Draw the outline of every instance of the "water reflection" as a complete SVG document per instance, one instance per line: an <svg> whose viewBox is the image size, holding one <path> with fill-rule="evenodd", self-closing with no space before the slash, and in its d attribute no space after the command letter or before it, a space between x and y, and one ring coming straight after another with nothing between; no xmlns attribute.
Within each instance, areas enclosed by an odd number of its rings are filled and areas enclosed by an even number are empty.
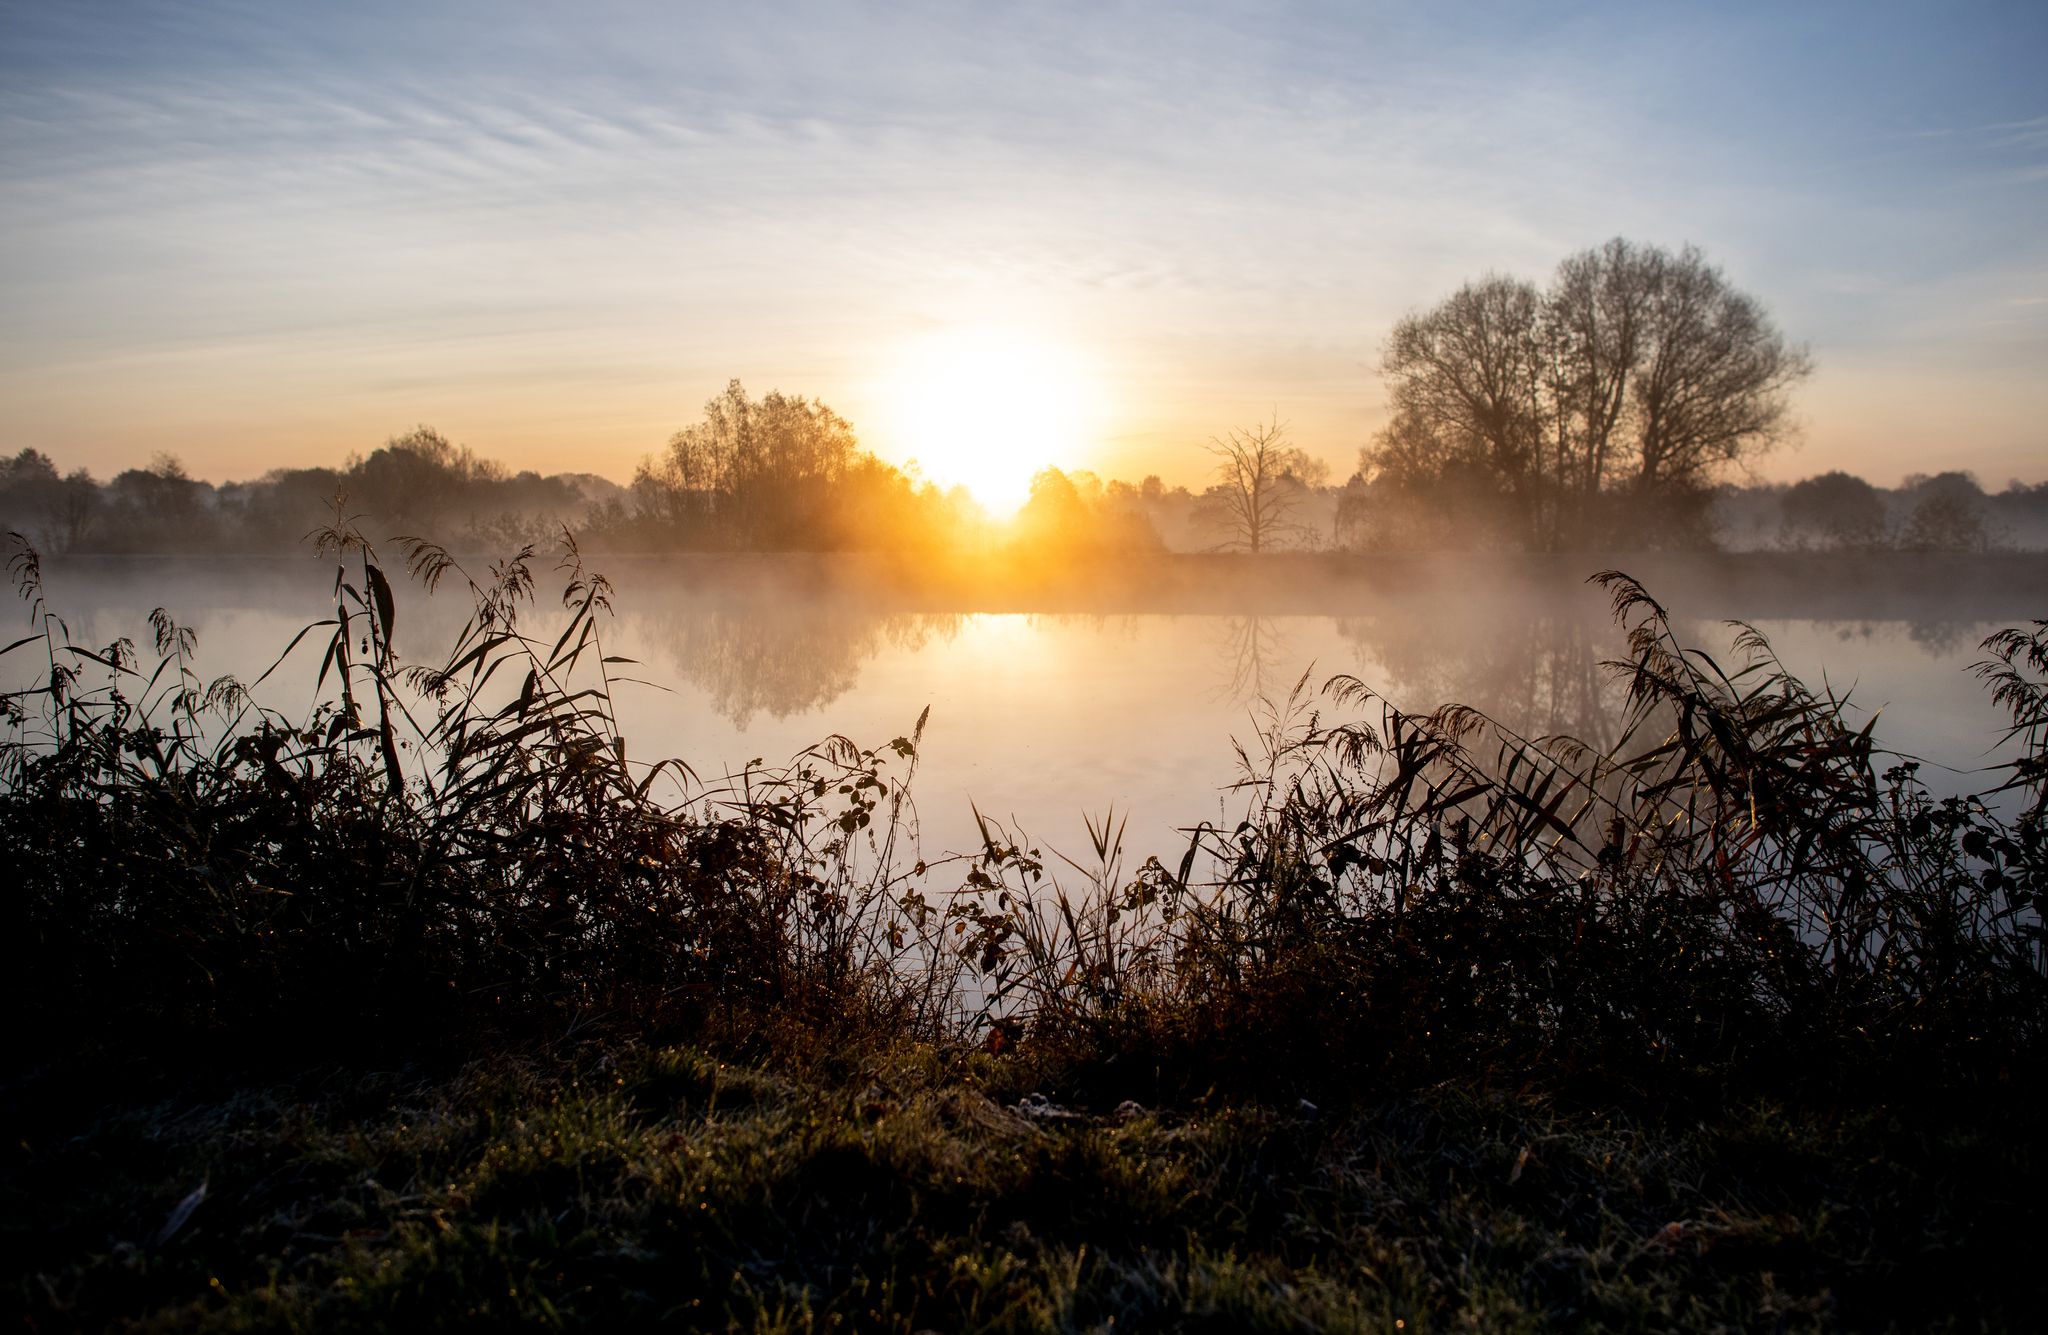
<svg viewBox="0 0 2048 1335"><path fill-rule="evenodd" d="M1288 638L1280 632L1278 618L1254 615L1223 618L1218 641L1218 657L1225 674L1217 692L1222 699L1233 704L1246 704L1286 694L1299 670L1286 674L1285 665L1292 661L1294 651Z"/></svg>
<svg viewBox="0 0 2048 1335"><path fill-rule="evenodd" d="M1431 619L1338 618L1337 631L1355 646L1363 677L1404 708L1420 712L1448 702L1467 704L1526 737L1566 735L1603 749L1615 742L1627 689L1602 663L1621 655L1622 636L1611 625L1568 616L1538 615L1521 617L1443 617Z"/></svg>
<svg viewBox="0 0 2048 1335"><path fill-rule="evenodd" d="M1945 657L1976 650L1983 634L1980 623L1968 621L1940 620L1936 621L1914 621L1908 623L1908 632L1912 641L1931 655Z"/></svg>
<svg viewBox="0 0 2048 1335"><path fill-rule="evenodd" d="M963 616L956 613L874 613L845 603L804 601L763 606L672 604L636 619L635 632L647 644L656 681L680 678L704 692L715 712L743 732L760 713L777 720L819 711L857 687L865 664L887 648L915 654L935 639L949 643L959 631Z"/></svg>
<svg viewBox="0 0 2048 1335"><path fill-rule="evenodd" d="M603 650L643 661L627 672L679 692L628 691L636 756L674 755L709 773L757 754L780 758L837 731L868 744L906 731L927 705L934 707L918 781L933 847L971 847L976 836L968 800L1037 828L1062 829L1113 800L1151 833L1132 846L1163 847L1192 819L1216 819L1215 794L1236 776L1232 738L1245 739L1249 704L1286 693L1312 664L1311 683L1349 670L1409 711L1467 702L1525 736L1569 734L1602 749L1614 743L1625 688L1600 666L1626 648L1598 590L1487 576L1390 590L1361 584L1330 590L1319 605L1291 586L1231 605L1165 598L1086 613L992 599L980 610L939 611L902 593L847 589L789 562L632 568L615 601L621 615ZM1966 771L1990 763L2001 720L1966 667L1988 631L2025 618L1935 593L1838 607L1826 599L1761 601L1752 589L1699 587L1670 602L1730 615L1757 614L1790 668L1814 686L1851 694L1857 721L1883 708L1879 743ZM52 572L51 600L83 644L146 634L148 609L161 603L199 631L201 673L254 679L321 609L332 568L318 563L71 563ZM468 614L467 599L400 585L399 641L411 662L431 662ZM265 702L296 719L312 699L320 655L307 646L261 689ZM1730 637L1718 620L1685 621L1680 637L1719 653ZM558 609L546 594L522 624L545 645L560 628ZM0 687L33 667L25 651L0 660Z"/></svg>
<svg viewBox="0 0 2048 1335"><path fill-rule="evenodd" d="M1342 617L1244 615L1208 618L1191 647L1207 642L1214 702L1237 707L1286 695L1312 664L1316 681L1334 671L1353 670L1403 708L1419 711L1452 701L1472 706L1524 736L1569 735L1601 749L1614 744L1621 724L1627 687L1605 664L1627 654L1622 635L1606 618L1547 612L1516 614L1498 608L1446 608L1432 618L1408 613ZM880 612L845 601L804 598L782 603L671 600L629 617L652 680L697 687L715 713L740 732L763 715L778 721L813 715L829 724L834 703L863 690L863 675L878 657L942 653L959 638L968 613ZM1173 635L1151 618L1108 618L1098 615L1042 615L1031 618L1027 639L1042 653L1059 643L1115 637L1136 647L1156 641L1161 691L1154 706L1164 722L1172 719L1190 666L1170 649ZM1855 657L1827 663L1838 687L1867 655L1894 656L1908 643L1929 662L1967 660L1983 630L1979 623L1928 621L1903 624L1836 623L1822 636L1856 646ZM1686 642L1712 648L1729 638L1719 622L1692 622L1678 627Z"/></svg>

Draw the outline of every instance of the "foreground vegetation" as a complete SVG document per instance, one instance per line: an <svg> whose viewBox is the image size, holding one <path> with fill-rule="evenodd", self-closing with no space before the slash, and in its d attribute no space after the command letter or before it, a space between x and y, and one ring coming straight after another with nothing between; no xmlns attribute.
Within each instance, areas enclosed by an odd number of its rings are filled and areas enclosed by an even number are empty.
<svg viewBox="0 0 2048 1335"><path fill-rule="evenodd" d="M629 756L611 706L625 663L603 648L609 586L563 548L564 625L536 638L530 549L474 577L431 543L404 544L413 577L469 590L474 615L447 655L416 666L398 656L391 576L343 522L321 535L336 564L333 614L301 635L331 698L306 720L280 717L241 683L198 676L192 636L160 612L149 664L128 645L73 645L24 547L12 567L35 623L8 656L42 655L0 749L0 854L16 872L0 926L12 1027L0 1233L31 1328L577 1324L809 1329L1355 1328L1588 1324L1628 1327L2015 1325L2040 1305L2041 1169L2031 1119L2042 1089L2048 624L1993 637L1982 667L2018 755L1984 795L1942 800L1745 634L1729 667L1676 642L1663 607L1625 576L1605 576L1627 636L1628 714L1613 747L1519 737L1469 709L1403 714L1354 680L1298 692L1244 757L1244 821L1130 866L1113 819L1073 861L1042 854L991 823L968 855L921 860L908 796L920 731L868 750L841 739L722 784Z"/></svg>
<svg viewBox="0 0 2048 1335"><path fill-rule="evenodd" d="M611 1041L443 1068L296 1071L247 1081L133 1085L125 1068L84 1085L47 1079L21 1091L28 1149L15 1153L4 1196L5 1246L35 1328L335 1329L673 1326L747 1330L1358 1329L1596 1325L1629 1329L2026 1326L2038 1310L2041 1166L2031 1120L2010 1104L1811 1108L1758 1097L1702 1109L1650 1108L1459 1084L1386 1092L1317 1109L1272 1100L1070 1110L1039 1102L1028 1063L906 1046L820 1042L769 1030L711 1047Z"/></svg>

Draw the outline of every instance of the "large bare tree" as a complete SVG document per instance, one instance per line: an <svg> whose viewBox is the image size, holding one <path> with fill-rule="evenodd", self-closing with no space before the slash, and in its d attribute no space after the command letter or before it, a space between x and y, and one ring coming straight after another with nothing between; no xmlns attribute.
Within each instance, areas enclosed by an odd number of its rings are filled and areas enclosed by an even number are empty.
<svg viewBox="0 0 2048 1335"><path fill-rule="evenodd" d="M1543 299L1532 284L1497 274L1464 286L1433 310L1408 316L1397 323L1384 349L1383 370L1392 383L1393 418L1368 456L1372 471L1404 485L1423 487L1455 468L1489 479L1509 498L1529 502L1525 494L1542 474L1550 408L1545 398L1548 371L1543 334Z"/></svg>
<svg viewBox="0 0 2048 1335"><path fill-rule="evenodd" d="M1389 425L1363 456L1367 471L1417 489L1450 476L1484 476L1520 517L1529 542L1554 547L1593 523L1601 498L1627 492L1640 503L1630 512L1647 517L1669 496L1699 492L1724 467L1773 447L1789 432L1789 391L1813 369L1806 350L1787 343L1755 299L1733 288L1695 246L1670 251L1617 239L1565 259L1546 292L1522 280L1492 275L1466 285L1441 304L1397 323L1381 360L1394 412Z"/></svg>

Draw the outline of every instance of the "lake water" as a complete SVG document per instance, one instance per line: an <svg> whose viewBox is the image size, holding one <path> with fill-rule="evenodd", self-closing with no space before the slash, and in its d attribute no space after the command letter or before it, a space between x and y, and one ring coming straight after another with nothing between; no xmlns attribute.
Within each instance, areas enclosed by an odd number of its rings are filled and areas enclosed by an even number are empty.
<svg viewBox="0 0 2048 1335"><path fill-rule="evenodd" d="M758 757L775 763L834 732L871 747L908 732L930 707L915 790L926 855L976 846L973 808L1022 828L1043 848L1085 849L1084 817L1113 809L1128 819L1127 852L1177 854L1181 827L1235 817L1236 744L1253 751L1273 701L1305 678L1311 693L1332 674L1351 673L1410 710L1459 699L1530 735L1562 732L1601 742L1615 730L1622 692L1600 665L1624 649L1601 591L1583 583L1598 561L1493 559L1388 568L1311 563L1176 565L1171 575L1119 585L1094 579L979 596L876 581L842 565L798 558L606 562L619 588L605 651L642 660L638 673L668 688L624 687L619 705L634 758L681 757L707 779ZM1931 785L1946 792L1985 787L1979 768L1996 761L2000 718L1967 668L1991 630L2048 613L2037 561L1921 568L1905 579L1838 564L1798 571L1665 558L1654 581L1685 639L1720 653L1731 636L1720 618L1749 618L1807 681L1847 692L1857 719L1881 708L1880 742L1929 760ZM326 614L333 567L311 558L52 562L45 577L49 600L82 645L127 636L147 645L149 609L162 605L198 632L200 674L257 677L301 627ZM431 598L402 585L397 643L411 663L432 661L468 613L461 593L447 589ZM311 638L258 692L265 703L297 718L311 705L318 657Z"/></svg>

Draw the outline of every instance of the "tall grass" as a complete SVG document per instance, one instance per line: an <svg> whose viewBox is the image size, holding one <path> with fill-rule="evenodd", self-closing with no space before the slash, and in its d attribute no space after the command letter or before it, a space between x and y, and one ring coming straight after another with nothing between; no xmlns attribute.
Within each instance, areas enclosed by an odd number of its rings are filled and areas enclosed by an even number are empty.
<svg viewBox="0 0 2048 1335"><path fill-rule="evenodd" d="M1297 687L1244 758L1242 822L1194 827L1177 857L1130 864L1115 813L1090 821L1090 853L1070 862L985 819L978 851L923 860L909 794L924 723L877 749L834 736L783 765L707 779L681 761L631 758L615 704L637 664L606 649L612 591L565 534L556 557L562 629L534 632L538 557L530 546L478 573L426 540L399 540L404 572L427 590L460 589L472 611L447 652L415 664L400 654L392 575L353 522L341 516L315 540L335 566L330 609L284 650L319 654L320 705L298 720L264 707L242 682L198 676L193 635L159 610L150 647L80 645L46 601L39 558L19 543L10 568L32 625L4 654L41 655L31 683L0 699L0 848L15 877L1 909L10 1003L34 1043L229 1036L306 1043L574 1023L597 1015L644 1028L687 1027L724 1008L761 1008L1008 1050L1166 1084L1309 1082L1447 1070L1797 1070L1880 1052L1984 1072L2012 1065L2043 1037L2048 623L1991 637L1981 667L2020 754L1986 795L1938 799L1829 693L1809 690L1745 627L1730 665L1680 641L1664 608L1625 575L1602 574L1626 637L1627 714L1613 746L1522 736L1470 708L1405 713L1352 677Z"/></svg>
<svg viewBox="0 0 2048 1335"><path fill-rule="evenodd" d="M1627 682L1625 717L1613 746L1598 750L1570 737L1528 738L1461 704L1410 714L1348 676L1312 695L1304 679L1274 712L1256 753L1240 752L1247 814L1234 828L1196 827L1176 873L1154 859L1121 884L1090 877L1082 915L1034 861L991 839L986 850L1003 916L985 932L1016 947L996 972L1034 1022L1111 1061L1256 1083L1273 1073L1569 1067L1837 1070L1842 1059L1919 1059L1997 1070L2040 1043L2048 998L2041 906L2048 875L2042 801L2048 623L1991 636L1979 671L2010 715L2019 752L1987 794L1934 799L1911 759L1885 754L1832 693L1815 693L1785 668L1760 632L1738 625L1732 665L1678 640L1665 609L1626 575L1604 573L1629 654L1609 667Z"/></svg>
<svg viewBox="0 0 2048 1335"><path fill-rule="evenodd" d="M921 948L938 921L910 889L897 842L915 825L907 797L918 732L870 750L835 736L789 762L704 784L678 761L632 761L613 704L630 664L603 644L611 591L565 537L558 561L566 626L544 639L531 634L536 556L530 547L474 576L441 547L402 541L408 571L428 589L459 584L473 611L446 655L412 666L399 656L392 582L377 552L345 518L316 536L335 564L330 615L306 627L285 651L318 651L321 704L299 721L264 708L232 678L202 684L190 665L194 637L159 610L152 666L127 641L87 648L45 603L39 558L19 543L11 568L34 629L5 652L42 655L48 669L3 699L9 733L0 746L0 835L15 882L5 904L11 999L41 1038L163 1030L355 1034L554 1014L627 1013L646 1023L686 1019L712 1005L741 1001L826 1006L885 1002L902 1025L930 1031L952 999L944 953Z"/></svg>

